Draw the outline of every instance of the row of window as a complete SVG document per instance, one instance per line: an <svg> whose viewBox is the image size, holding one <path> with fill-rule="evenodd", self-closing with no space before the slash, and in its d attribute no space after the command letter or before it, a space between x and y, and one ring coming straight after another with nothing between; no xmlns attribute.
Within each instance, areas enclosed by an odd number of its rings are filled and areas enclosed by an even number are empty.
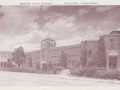
<svg viewBox="0 0 120 90"><path fill-rule="evenodd" d="M60 57L58 56L51 56L51 60L59 60Z"/></svg>
<svg viewBox="0 0 120 90"><path fill-rule="evenodd" d="M77 47L75 48L68 48L67 52L69 53L78 52L79 52L79 48Z"/></svg>
<svg viewBox="0 0 120 90"><path fill-rule="evenodd" d="M114 39L110 39L110 49L113 50L115 49L115 43Z"/></svg>
<svg viewBox="0 0 120 90"><path fill-rule="evenodd" d="M0 58L8 58L8 54L0 54Z"/></svg>
<svg viewBox="0 0 120 90"><path fill-rule="evenodd" d="M64 51L67 53L79 52L79 48L77 47L73 47L75 48L65 48ZM49 52L53 53L59 53L63 50L62 49L54 49Z"/></svg>
<svg viewBox="0 0 120 90"><path fill-rule="evenodd" d="M47 46L50 47L55 47L55 42L48 43L44 42L42 42L42 48L46 48Z"/></svg>
<svg viewBox="0 0 120 90"><path fill-rule="evenodd" d="M30 55L32 56L30 57L39 57L40 55L40 53L35 53Z"/></svg>
<svg viewBox="0 0 120 90"><path fill-rule="evenodd" d="M35 60L40 60L40 58L32 58L33 62Z"/></svg>
<svg viewBox="0 0 120 90"><path fill-rule="evenodd" d="M6 62L1 62L1 64L0 62L1 66L6 66Z"/></svg>
<svg viewBox="0 0 120 90"><path fill-rule="evenodd" d="M61 49L54 49L49 52L51 53L59 53L63 50Z"/></svg>
<svg viewBox="0 0 120 90"><path fill-rule="evenodd" d="M38 61L34 61L33 64L38 64Z"/></svg>
<svg viewBox="0 0 120 90"><path fill-rule="evenodd" d="M68 55L68 60L74 59L78 59L79 57L79 55L77 54L73 54L75 55Z"/></svg>
<svg viewBox="0 0 120 90"><path fill-rule="evenodd" d="M49 43L49 47L55 47L55 44L53 43Z"/></svg>
<svg viewBox="0 0 120 90"><path fill-rule="evenodd" d="M76 60L68 60L68 63L78 63L80 61Z"/></svg>
<svg viewBox="0 0 120 90"><path fill-rule="evenodd" d="M59 66L59 63L52 63L53 66Z"/></svg>

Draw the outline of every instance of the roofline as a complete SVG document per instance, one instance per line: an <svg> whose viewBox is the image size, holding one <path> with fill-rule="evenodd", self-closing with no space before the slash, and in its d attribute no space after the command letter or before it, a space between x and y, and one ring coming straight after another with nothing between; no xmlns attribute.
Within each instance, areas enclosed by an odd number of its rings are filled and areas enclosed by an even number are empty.
<svg viewBox="0 0 120 90"><path fill-rule="evenodd" d="M52 49L63 48L71 46L80 46L80 44L76 44L72 45L62 46L51 48Z"/></svg>
<svg viewBox="0 0 120 90"><path fill-rule="evenodd" d="M106 36L117 36L115 35L120 36L120 34L106 34L108 35L103 35L103 37Z"/></svg>
<svg viewBox="0 0 120 90"><path fill-rule="evenodd" d="M31 51L25 52L26 53L38 52L42 51L40 50L35 50Z"/></svg>
<svg viewBox="0 0 120 90"><path fill-rule="evenodd" d="M14 52L12 51L0 51L1 52Z"/></svg>
<svg viewBox="0 0 120 90"><path fill-rule="evenodd" d="M46 38L41 41L47 41L45 40L49 38L51 42L52 41L56 41L49 37Z"/></svg>

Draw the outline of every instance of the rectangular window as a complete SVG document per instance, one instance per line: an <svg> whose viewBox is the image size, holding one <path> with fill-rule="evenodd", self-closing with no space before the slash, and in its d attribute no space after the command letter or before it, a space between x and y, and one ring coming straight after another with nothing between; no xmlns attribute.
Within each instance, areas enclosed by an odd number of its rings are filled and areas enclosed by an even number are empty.
<svg viewBox="0 0 120 90"><path fill-rule="evenodd" d="M75 58L78 59L78 54L77 55L76 53Z"/></svg>
<svg viewBox="0 0 120 90"><path fill-rule="evenodd" d="M71 60L68 60L68 63L71 63Z"/></svg>
<svg viewBox="0 0 120 90"><path fill-rule="evenodd" d="M6 54L4 54L4 58L6 58Z"/></svg>
<svg viewBox="0 0 120 90"><path fill-rule="evenodd" d="M92 55L92 50L88 50L88 56L91 57Z"/></svg>
<svg viewBox="0 0 120 90"><path fill-rule="evenodd" d="M6 62L4 62L4 66L6 66Z"/></svg>
<svg viewBox="0 0 120 90"><path fill-rule="evenodd" d="M1 54L1 58L3 58L3 54Z"/></svg>
<svg viewBox="0 0 120 90"><path fill-rule="evenodd" d="M1 62L1 66L3 66L3 62Z"/></svg>
<svg viewBox="0 0 120 90"><path fill-rule="evenodd" d="M68 55L68 59L70 59L70 55Z"/></svg>
<svg viewBox="0 0 120 90"><path fill-rule="evenodd" d="M59 58L59 56L57 56L57 61Z"/></svg>
<svg viewBox="0 0 120 90"><path fill-rule="evenodd" d="M51 59L52 61L52 57L51 55Z"/></svg>
<svg viewBox="0 0 120 90"><path fill-rule="evenodd" d="M114 39L110 39L110 49L113 50L114 48Z"/></svg>

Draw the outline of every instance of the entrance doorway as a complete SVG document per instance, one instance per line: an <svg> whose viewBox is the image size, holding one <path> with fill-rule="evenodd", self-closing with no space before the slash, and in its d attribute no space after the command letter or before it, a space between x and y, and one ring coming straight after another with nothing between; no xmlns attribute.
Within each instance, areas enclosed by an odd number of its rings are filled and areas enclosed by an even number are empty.
<svg viewBox="0 0 120 90"><path fill-rule="evenodd" d="M117 56L110 56L109 59L109 69L116 69L117 67Z"/></svg>

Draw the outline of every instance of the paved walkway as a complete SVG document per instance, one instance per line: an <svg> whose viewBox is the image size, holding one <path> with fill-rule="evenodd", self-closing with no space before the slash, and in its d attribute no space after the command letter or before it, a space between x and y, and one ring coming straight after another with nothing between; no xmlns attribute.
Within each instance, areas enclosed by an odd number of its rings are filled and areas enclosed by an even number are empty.
<svg viewBox="0 0 120 90"><path fill-rule="evenodd" d="M11 72L4 71L0 71L0 86L10 87L17 86L22 87L20 86L25 87L39 87L44 86L42 87L49 86L65 87L69 87L67 86L71 87L82 86L120 86L120 81L113 81L112 83L112 80L105 80L93 79L81 78L75 77L71 77L67 75L63 74L57 75L47 75L39 74L27 73Z"/></svg>

